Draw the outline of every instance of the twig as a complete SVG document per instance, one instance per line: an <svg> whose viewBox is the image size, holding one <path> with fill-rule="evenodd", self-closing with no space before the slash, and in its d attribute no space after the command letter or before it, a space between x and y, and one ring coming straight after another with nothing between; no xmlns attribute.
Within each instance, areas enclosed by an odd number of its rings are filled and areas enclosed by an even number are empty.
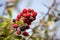
<svg viewBox="0 0 60 40"><path fill-rule="evenodd" d="M49 7L44 4L43 5L48 8L48 12L47 13L43 18L44 20L46 16L50 14L49 13L53 6L54 8L56 1L57 0L54 0L54 1L51 7ZM36 26L33 30L32 28L33 32L33 33L29 38L29 39L32 38L33 34L34 35L35 31L35 29L36 29L41 25Z"/></svg>
<svg viewBox="0 0 60 40"><path fill-rule="evenodd" d="M54 0L54 1L51 7L46 6L48 5L43 4L44 6L48 8L48 12L46 14L43 18L44 20L46 16L50 14L49 13L53 6L55 6L56 0Z"/></svg>

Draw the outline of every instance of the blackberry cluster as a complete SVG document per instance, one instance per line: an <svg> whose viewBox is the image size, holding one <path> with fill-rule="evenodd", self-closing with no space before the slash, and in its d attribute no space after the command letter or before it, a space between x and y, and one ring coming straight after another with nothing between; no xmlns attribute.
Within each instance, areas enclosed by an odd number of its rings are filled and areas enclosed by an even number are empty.
<svg viewBox="0 0 60 40"><path fill-rule="evenodd" d="M33 10L34 9L30 9L26 10L28 9L23 9L23 11L22 12L18 14L16 19L13 19L14 25L13 23L13 28L16 28L21 27L18 29L21 29L17 31L17 34L20 35L21 33L22 31L24 36L28 36L28 34L25 30L29 29L31 27L29 26L31 23L32 22L36 19L37 14L38 13ZM20 27L16 22L16 21L20 21L23 17L23 21L22 19L23 23L26 23L28 25L24 26L24 25ZM24 31L24 32L23 33L23 31Z"/></svg>

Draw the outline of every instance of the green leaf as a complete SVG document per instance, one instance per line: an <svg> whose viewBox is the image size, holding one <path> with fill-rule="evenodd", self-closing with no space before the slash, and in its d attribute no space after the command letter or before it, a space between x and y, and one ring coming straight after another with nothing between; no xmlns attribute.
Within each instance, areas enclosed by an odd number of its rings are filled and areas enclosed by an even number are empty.
<svg viewBox="0 0 60 40"><path fill-rule="evenodd" d="M58 20L59 19L54 19L54 22L57 22Z"/></svg>
<svg viewBox="0 0 60 40"><path fill-rule="evenodd" d="M7 21L10 21L12 19L10 18L6 18Z"/></svg>
<svg viewBox="0 0 60 40"><path fill-rule="evenodd" d="M12 13L11 9L7 9L8 14L10 18L12 17Z"/></svg>
<svg viewBox="0 0 60 40"><path fill-rule="evenodd" d="M17 24L20 25L23 23L21 21L17 21Z"/></svg>
<svg viewBox="0 0 60 40"><path fill-rule="evenodd" d="M57 15L60 16L60 13Z"/></svg>
<svg viewBox="0 0 60 40"><path fill-rule="evenodd" d="M3 16L0 16L0 19L7 19Z"/></svg>
<svg viewBox="0 0 60 40"><path fill-rule="evenodd" d="M0 19L3 19L5 17L1 16L0 15Z"/></svg>
<svg viewBox="0 0 60 40"><path fill-rule="evenodd" d="M48 30L45 30L45 33L48 33Z"/></svg>
<svg viewBox="0 0 60 40"><path fill-rule="evenodd" d="M1 28L3 28L7 26L7 22L2 22L0 25Z"/></svg>
<svg viewBox="0 0 60 40"><path fill-rule="evenodd" d="M19 1L20 0L15 0L15 6L17 6L17 4Z"/></svg>
<svg viewBox="0 0 60 40"><path fill-rule="evenodd" d="M39 40L38 36L36 39L37 40Z"/></svg>
<svg viewBox="0 0 60 40"><path fill-rule="evenodd" d="M3 40L5 38L1 37L0 36L0 40Z"/></svg>
<svg viewBox="0 0 60 40"><path fill-rule="evenodd" d="M25 40L25 38L22 39Z"/></svg>
<svg viewBox="0 0 60 40"><path fill-rule="evenodd" d="M16 0L16 3L20 2L18 1L20 0Z"/></svg>
<svg viewBox="0 0 60 40"><path fill-rule="evenodd" d="M39 32L42 32L42 30L41 28Z"/></svg>
<svg viewBox="0 0 60 40"><path fill-rule="evenodd" d="M14 40L18 40L20 39L16 39Z"/></svg>
<svg viewBox="0 0 60 40"><path fill-rule="evenodd" d="M15 39L22 39L22 36L14 36Z"/></svg>
<svg viewBox="0 0 60 40"><path fill-rule="evenodd" d="M51 21L52 19L51 15L50 17L49 15L48 21Z"/></svg>
<svg viewBox="0 0 60 40"><path fill-rule="evenodd" d="M11 36L7 36L4 40L10 40Z"/></svg>

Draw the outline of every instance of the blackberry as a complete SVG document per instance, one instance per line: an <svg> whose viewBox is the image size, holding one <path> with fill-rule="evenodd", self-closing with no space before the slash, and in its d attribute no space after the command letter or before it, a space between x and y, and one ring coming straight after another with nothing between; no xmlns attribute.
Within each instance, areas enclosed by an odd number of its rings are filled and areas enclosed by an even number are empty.
<svg viewBox="0 0 60 40"><path fill-rule="evenodd" d="M27 27L24 26L20 27L21 32L22 31L25 31L27 29L25 28Z"/></svg>
<svg viewBox="0 0 60 40"><path fill-rule="evenodd" d="M16 21L14 18L13 20L14 24Z"/></svg>
<svg viewBox="0 0 60 40"><path fill-rule="evenodd" d="M31 19L30 19L29 18L30 22L34 21Z"/></svg>

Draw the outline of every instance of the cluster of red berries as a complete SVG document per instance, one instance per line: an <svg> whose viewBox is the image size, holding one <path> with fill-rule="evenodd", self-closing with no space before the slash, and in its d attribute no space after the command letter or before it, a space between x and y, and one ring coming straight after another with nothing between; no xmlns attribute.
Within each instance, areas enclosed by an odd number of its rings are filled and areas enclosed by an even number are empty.
<svg viewBox="0 0 60 40"><path fill-rule="evenodd" d="M24 36L28 36L28 33L24 30L31 28L28 26L32 23L31 22L35 20L37 15L37 11L36 13L33 9L27 9L29 10L25 9L20 13L18 14L16 19L13 19L14 24L13 25L14 29L15 28L21 27L18 29L21 29L17 31L17 34L20 35L21 33L22 31ZM23 23L25 23L28 25L24 26L19 26L16 22L16 21L20 21L22 18ZM24 32L23 33L23 31L24 31Z"/></svg>
<svg viewBox="0 0 60 40"><path fill-rule="evenodd" d="M23 16L24 18L23 22L28 24L28 25L32 24L30 23L35 20L37 15L37 11L36 13L33 9L27 9L29 10L25 9L19 14L18 15L16 19L18 22Z"/></svg>

